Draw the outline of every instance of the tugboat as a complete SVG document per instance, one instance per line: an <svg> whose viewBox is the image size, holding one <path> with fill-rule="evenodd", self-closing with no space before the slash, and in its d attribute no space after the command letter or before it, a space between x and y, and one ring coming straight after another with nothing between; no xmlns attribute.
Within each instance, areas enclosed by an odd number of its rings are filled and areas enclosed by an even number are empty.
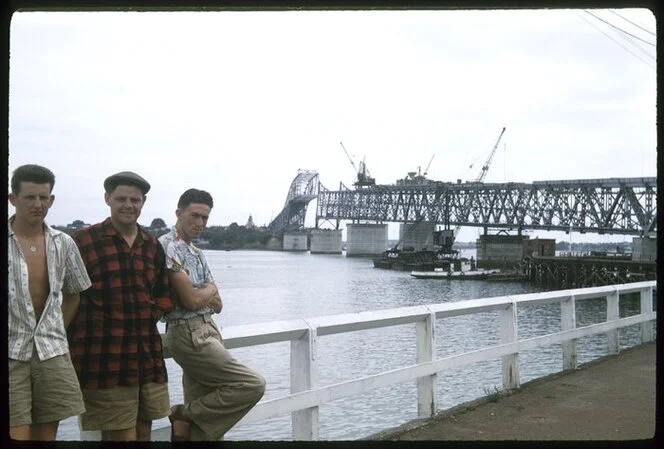
<svg viewBox="0 0 664 449"><path fill-rule="evenodd" d="M401 271L424 270L433 270L437 268L444 268L448 266L450 262L458 259L458 251L448 254L443 253L439 251L422 249L418 251L411 246L399 251L396 246L382 253L380 257L373 259L374 267L377 268L397 270Z"/></svg>

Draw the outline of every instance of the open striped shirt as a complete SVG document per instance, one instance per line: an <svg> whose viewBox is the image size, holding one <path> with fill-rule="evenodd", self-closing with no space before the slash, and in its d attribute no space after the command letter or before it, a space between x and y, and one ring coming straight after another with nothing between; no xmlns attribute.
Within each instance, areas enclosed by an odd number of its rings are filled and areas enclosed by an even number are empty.
<svg viewBox="0 0 664 449"><path fill-rule="evenodd" d="M157 323L162 314L172 310L164 252L157 239L139 226L139 230L131 248L108 218L102 222L83 229L74 234L74 239L79 248L92 283L92 287L83 293L78 311L68 329L72 361L83 389L104 389L116 386L133 386L152 382L163 383L167 381L167 374L163 356L162 342Z"/></svg>
<svg viewBox="0 0 664 449"><path fill-rule="evenodd" d="M46 360L69 352L67 337L62 311L62 292L71 294L78 293L90 287L91 283L77 246L70 236L44 224L47 268L50 291L45 303L39 322L37 322L29 290L28 277L28 267L19 243L11 227L13 216L8 221L8 349L9 360L30 361L35 347L40 360Z"/></svg>

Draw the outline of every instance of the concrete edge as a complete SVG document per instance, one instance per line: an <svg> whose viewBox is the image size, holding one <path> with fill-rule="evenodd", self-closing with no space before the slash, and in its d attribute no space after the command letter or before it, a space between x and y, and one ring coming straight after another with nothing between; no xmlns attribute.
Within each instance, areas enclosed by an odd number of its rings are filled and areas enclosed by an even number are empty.
<svg viewBox="0 0 664 449"><path fill-rule="evenodd" d="M465 402L439 412L432 417L416 419L403 424L359 439L359 441L374 440L390 440L406 432L425 426L454 415L458 415L473 410L479 406L491 402L496 401L494 393L487 396L483 396L473 400ZM644 348L650 345L656 345L656 341L653 341L633 346L622 350L617 354L613 354L605 355L579 365L576 369L570 370L562 370L548 375L533 379L523 384L518 388L513 390L499 390L498 399L514 394L518 394L527 388L536 385L571 374L579 370L598 364L636 349Z"/></svg>

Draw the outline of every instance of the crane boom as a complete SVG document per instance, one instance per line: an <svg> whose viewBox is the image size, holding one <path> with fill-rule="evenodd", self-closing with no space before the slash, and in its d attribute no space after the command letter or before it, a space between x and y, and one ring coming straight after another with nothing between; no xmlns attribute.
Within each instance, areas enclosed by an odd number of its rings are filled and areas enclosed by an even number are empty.
<svg viewBox="0 0 664 449"><path fill-rule="evenodd" d="M356 174L357 172L358 174L358 170L355 164L345 148L342 142L340 142L340 144L345 153L349 160Z"/></svg>
<svg viewBox="0 0 664 449"><path fill-rule="evenodd" d="M485 177L491 164L494 155L502 137L506 129L504 126L498 138L487 159L485 163L482 167L479 174L475 180L475 182L481 182Z"/></svg>
<svg viewBox="0 0 664 449"><path fill-rule="evenodd" d="M341 146L349 160L356 174L357 178L353 185L357 187L357 188L370 187L375 185L375 179L371 177L365 162L364 159L359 162L359 170L350 156L342 142L339 142Z"/></svg>
<svg viewBox="0 0 664 449"><path fill-rule="evenodd" d="M487 159L475 180L475 182L481 182L485 177L491 164L494 155L502 137L506 129L504 126L498 138ZM443 245L443 249L447 251L451 251L451 246L455 240L461 227L460 225L457 225L454 230L450 240L448 240L447 244Z"/></svg>
<svg viewBox="0 0 664 449"><path fill-rule="evenodd" d="M429 162L424 171L423 176L426 176L428 174L428 170L435 156L435 153L434 153L431 158Z"/></svg>

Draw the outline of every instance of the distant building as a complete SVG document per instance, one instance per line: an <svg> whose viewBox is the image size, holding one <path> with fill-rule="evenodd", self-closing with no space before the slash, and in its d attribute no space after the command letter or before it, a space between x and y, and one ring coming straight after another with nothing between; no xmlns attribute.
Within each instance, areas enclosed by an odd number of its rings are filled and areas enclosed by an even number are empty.
<svg viewBox="0 0 664 449"><path fill-rule="evenodd" d="M253 221L252 215L250 213L246 226L244 226L248 229L252 229L256 228L256 226Z"/></svg>

